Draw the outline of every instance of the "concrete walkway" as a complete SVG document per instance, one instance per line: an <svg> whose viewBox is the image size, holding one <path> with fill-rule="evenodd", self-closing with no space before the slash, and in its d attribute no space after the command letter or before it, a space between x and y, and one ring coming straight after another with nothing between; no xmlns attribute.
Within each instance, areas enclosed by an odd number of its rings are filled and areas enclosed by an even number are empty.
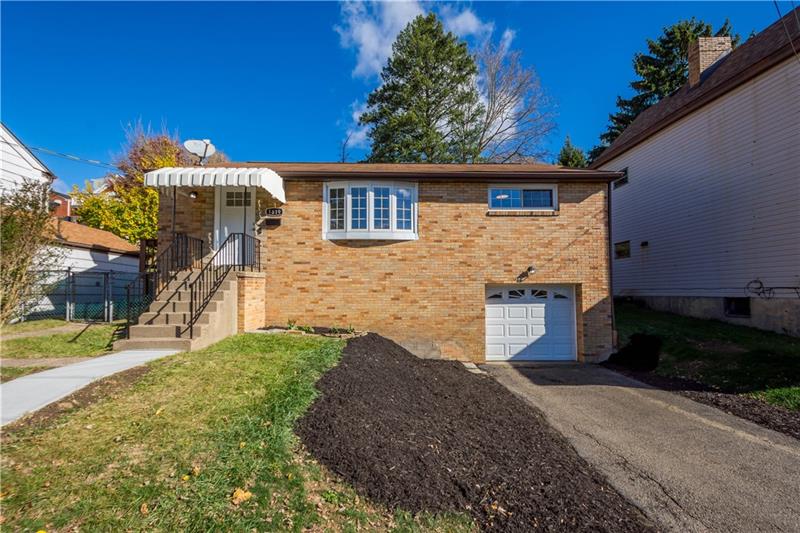
<svg viewBox="0 0 800 533"><path fill-rule="evenodd" d="M97 380L159 358L178 353L174 350L128 350L21 377L0 385L0 425L4 425L17 419L28 413L35 411L76 391Z"/></svg>
<svg viewBox="0 0 800 533"><path fill-rule="evenodd" d="M501 364L481 366L498 381L543 411L550 423L567 438L580 455L606 475L613 486L667 531L784 532L800 530L800 441L666 391L658 390L604 368L592 365L544 365L524 367Z"/></svg>

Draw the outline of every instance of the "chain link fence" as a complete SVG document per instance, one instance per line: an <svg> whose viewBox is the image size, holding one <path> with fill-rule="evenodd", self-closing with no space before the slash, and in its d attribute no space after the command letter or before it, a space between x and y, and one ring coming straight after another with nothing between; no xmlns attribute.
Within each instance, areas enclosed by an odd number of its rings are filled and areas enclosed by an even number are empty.
<svg viewBox="0 0 800 533"><path fill-rule="evenodd" d="M98 321L111 322L129 317L129 309L137 315L149 305L150 296L140 291L127 290L128 286L141 277L140 273L108 270L75 271L69 269L42 271L37 272L37 282L22 305L21 320L32 320L52 318L70 321Z"/></svg>

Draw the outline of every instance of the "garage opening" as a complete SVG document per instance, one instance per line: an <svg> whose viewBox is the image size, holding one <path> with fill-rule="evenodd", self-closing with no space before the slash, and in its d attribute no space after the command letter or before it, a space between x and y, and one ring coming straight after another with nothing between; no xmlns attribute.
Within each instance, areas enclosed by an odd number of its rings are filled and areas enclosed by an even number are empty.
<svg viewBox="0 0 800 533"><path fill-rule="evenodd" d="M512 285L508 286L487 286L485 305L486 361L571 361L576 359L575 294L573 285Z"/></svg>

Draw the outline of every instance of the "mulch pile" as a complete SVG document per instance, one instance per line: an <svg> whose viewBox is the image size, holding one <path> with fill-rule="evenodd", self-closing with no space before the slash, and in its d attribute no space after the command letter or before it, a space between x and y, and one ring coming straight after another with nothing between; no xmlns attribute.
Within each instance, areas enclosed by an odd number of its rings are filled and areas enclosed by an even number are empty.
<svg viewBox="0 0 800 533"><path fill-rule="evenodd" d="M800 412L792 411L782 407L770 404L758 399L733 392L723 391L700 382L682 378L662 376L654 373L634 371L615 365L605 365L613 370L629 376L651 386L676 393L698 402L711 406L733 415L750 421L772 430L800 439Z"/></svg>
<svg viewBox="0 0 800 533"><path fill-rule="evenodd" d="M415 512L465 511L471 513L483 529L510 531L550 530L555 531L647 531L655 529L640 511L620 495L570 447L567 441L547 424L542 414L489 377L470 373L458 362L421 360L398 345L373 333L349 341L339 365L324 375L317 385L322 393L296 428L306 447L321 462L371 500Z"/></svg>

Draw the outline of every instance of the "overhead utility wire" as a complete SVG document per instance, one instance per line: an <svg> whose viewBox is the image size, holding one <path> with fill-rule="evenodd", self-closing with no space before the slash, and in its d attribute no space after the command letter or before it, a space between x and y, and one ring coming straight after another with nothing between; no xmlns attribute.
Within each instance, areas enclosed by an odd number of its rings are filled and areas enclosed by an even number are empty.
<svg viewBox="0 0 800 533"><path fill-rule="evenodd" d="M27 149L70 160L115 170L119 170L119 167L109 163L106 163L96 160L85 159L80 157L51 150L46 148L29 146L27 145L14 143L0 139L0 141L11 146L15 146Z"/></svg>
<svg viewBox="0 0 800 533"><path fill-rule="evenodd" d="M792 50L796 59L800 64L800 56L797 51L792 40L791 34L781 13L777 0L772 0L775 7ZM796 21L798 16L796 12L794 14ZM800 21L797 22L800 24Z"/></svg>

